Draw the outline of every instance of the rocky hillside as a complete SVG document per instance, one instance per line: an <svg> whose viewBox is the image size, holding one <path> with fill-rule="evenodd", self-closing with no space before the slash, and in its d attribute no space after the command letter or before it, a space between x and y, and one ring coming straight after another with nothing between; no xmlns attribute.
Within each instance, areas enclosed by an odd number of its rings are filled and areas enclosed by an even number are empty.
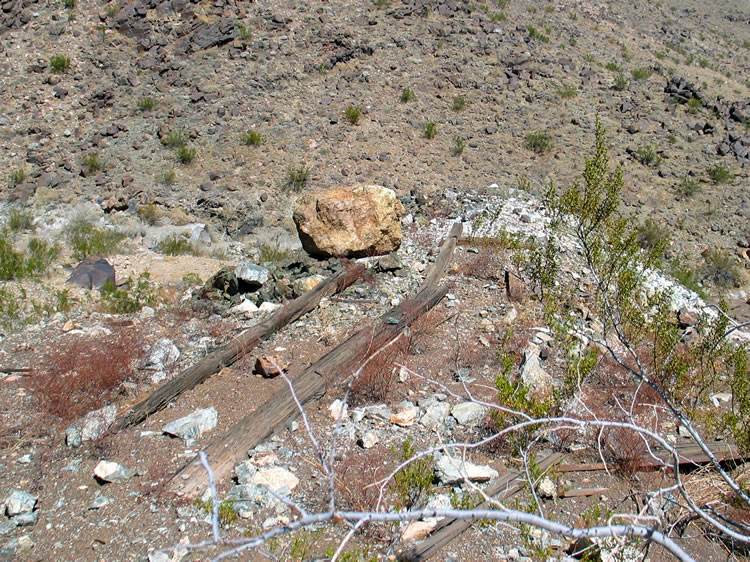
<svg viewBox="0 0 750 562"><path fill-rule="evenodd" d="M663 270L712 303L726 297L734 318L749 319L746 270L750 265L750 6L741 0L712 3L677 0L618 2L505 0L249 1L146 0L134 2L6 0L0 4L0 204L4 222L0 247L0 507L0 557L27 559L166 559L154 549L209 539L205 500L177 500L167 490L169 478L216 436L286 387L280 378L266 380L254 362L261 357L288 365L308 364L413 295L454 221L476 228L495 209L494 244L460 243L446 276L451 292L408 336L408 343L375 362L388 377L370 375L347 409L338 486L351 510L372 506L371 490L358 488L359 479L381 479L410 448L434 446L437 435L456 440L480 440L493 418L463 391L470 385L479 401L497 399L495 376L504 368L498 349L509 345L517 368L531 358L561 386L567 354L553 339L531 287L512 286L514 266L507 233L540 238L547 220L540 201L551 182L563 188L579 181L592 146L597 114L605 126L610 158L625 174L619 210L639 232L638 242L647 251L665 241ZM307 193L352 184L380 185L395 192L404 238L397 253L364 259L374 277L322 302L318 308L140 425L114 434L104 431L117 416L171 378L349 263L304 252L293 218L295 207ZM227 532L234 538L283 525L294 516L262 487L289 492L301 504L314 505L327 490L316 452L298 421L253 449L220 488ZM592 523L595 503L614 509L634 480L574 474L545 481L547 510L571 524ZM518 559L566 555L567 539L519 535L494 526L488 534L478 527L440 552L451 559ZM312 530L275 544L277 558L302 559L330 556L345 532ZM587 309L591 280L570 246L560 266L588 331L596 333L601 322ZM345 390L340 381L328 381L332 388L309 412L315 433L330 438ZM520 466L507 450L482 449L471 459L481 481L505 476ZM437 455L433 508L449 507L469 493ZM370 529L355 545L352 559L392 555L389 533ZM684 543L699 560L720 559L723 550L713 542L691 537ZM584 406L619 392L600 380L578 396ZM574 455L592 444L581 434L567 443L565 462L600 462ZM679 326L693 327L697 295L691 292ZM686 445L685 433L665 424L663 433ZM385 252L373 244L350 254L356 258ZM612 438L608 463L614 451L638 445ZM565 496L565 490L595 488L592 496ZM658 477L649 473L638 486L651 491ZM726 393L713 392L710 399L726 408ZM416 372L446 386L425 384Z"/></svg>

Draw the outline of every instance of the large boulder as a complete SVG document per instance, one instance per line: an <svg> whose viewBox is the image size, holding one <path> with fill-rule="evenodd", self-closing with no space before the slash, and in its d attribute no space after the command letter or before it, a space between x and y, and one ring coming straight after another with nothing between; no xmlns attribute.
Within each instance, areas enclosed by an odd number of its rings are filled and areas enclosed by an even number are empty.
<svg viewBox="0 0 750 562"><path fill-rule="evenodd" d="M402 240L400 219L405 209L392 190L376 185L356 185L345 187L336 187L302 195L298 201L294 214L294 219L303 248L311 255L318 257L363 257L388 254L398 249Z"/></svg>

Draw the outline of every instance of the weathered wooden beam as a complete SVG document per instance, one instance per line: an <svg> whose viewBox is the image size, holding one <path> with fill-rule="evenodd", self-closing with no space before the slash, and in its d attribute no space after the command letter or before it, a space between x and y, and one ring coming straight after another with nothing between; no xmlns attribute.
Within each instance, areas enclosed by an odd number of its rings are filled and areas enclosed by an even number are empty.
<svg viewBox="0 0 750 562"><path fill-rule="evenodd" d="M296 299L290 301L258 324L250 328L226 344L160 387L144 400L133 406L115 422L114 428L118 430L140 423L150 415L162 409L181 394L203 382L223 368L232 364L280 329L314 309L322 298L330 296L342 291L362 277L365 270L364 265L358 264L353 267L346 268L322 282Z"/></svg>
<svg viewBox="0 0 750 562"><path fill-rule="evenodd" d="M296 367L290 370L289 376L297 398L302 405L321 396L325 390L326 380L339 380L352 374L362 363L395 338L419 316L437 304L447 292L447 287L436 285L447 266L461 232L461 224L457 223L443 244L440 255L428 273L417 294L384 314L373 325L360 330L307 368ZM225 433L212 441L204 450L217 482L231 474L235 464L246 457L247 450L256 446L272 433L281 423L298 414L299 409L291 393L286 388L273 396L257 409L238 422ZM196 457L170 479L169 490L188 497L196 497L203 493L207 484L207 475Z"/></svg>

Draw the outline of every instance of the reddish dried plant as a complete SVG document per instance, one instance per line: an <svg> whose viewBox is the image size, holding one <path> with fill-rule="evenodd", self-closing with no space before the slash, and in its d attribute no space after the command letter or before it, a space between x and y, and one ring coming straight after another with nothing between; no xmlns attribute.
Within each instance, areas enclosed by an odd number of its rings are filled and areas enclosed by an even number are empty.
<svg viewBox="0 0 750 562"><path fill-rule="evenodd" d="M133 362L143 353L143 343L133 328L126 328L106 336L66 336L51 346L42 363L27 381L27 387L39 401L41 409L65 422L76 419L90 411L101 407L111 399L121 383L135 376Z"/></svg>

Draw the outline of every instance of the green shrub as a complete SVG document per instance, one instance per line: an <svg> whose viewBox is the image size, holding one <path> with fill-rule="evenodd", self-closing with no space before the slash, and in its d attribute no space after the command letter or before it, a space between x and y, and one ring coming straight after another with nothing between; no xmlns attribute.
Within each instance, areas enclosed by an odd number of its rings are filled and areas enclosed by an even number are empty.
<svg viewBox="0 0 750 562"><path fill-rule="evenodd" d="M89 174L94 174L98 172L102 169L102 164L98 153L95 152L90 154L83 157L82 162L83 167L85 167Z"/></svg>
<svg viewBox="0 0 750 562"><path fill-rule="evenodd" d="M252 34L248 26L242 23L237 23L237 38L242 41L248 41L252 39Z"/></svg>
<svg viewBox="0 0 750 562"><path fill-rule="evenodd" d="M234 509L234 504L231 500L226 500L219 503L218 510L218 516L219 522L222 527L227 527L237 521L238 516ZM202 511L207 515L211 515L213 512L213 505L211 501L205 501L205 502L198 498L193 501L195 507Z"/></svg>
<svg viewBox="0 0 750 562"><path fill-rule="evenodd" d="M33 220L33 216L29 210L16 208L9 211L7 219L7 223L8 227L11 232L16 232L28 230L34 230Z"/></svg>
<svg viewBox="0 0 750 562"><path fill-rule="evenodd" d="M717 165L709 170L708 173L710 180L716 185L730 182L734 177L732 173L728 169L722 165Z"/></svg>
<svg viewBox="0 0 750 562"><path fill-rule="evenodd" d="M84 217L75 217L69 224L66 229L65 233L67 240L71 247L73 257L77 260L82 260L90 256L96 256L105 257L117 251L119 244L126 236L122 233L108 229L102 229L97 227L90 221Z"/></svg>
<svg viewBox="0 0 750 562"><path fill-rule="evenodd" d="M395 475L395 490L398 497L399 507L405 508L422 507L434 492L434 460L432 456L425 456L410 463ZM397 459L401 462L405 462L415 456L416 450L412 443L411 437L407 437L402 444L400 451L394 451L397 455Z"/></svg>
<svg viewBox="0 0 750 562"><path fill-rule="evenodd" d="M70 69L71 61L70 57L63 55L55 55L50 61L50 67L53 73L59 74L67 72Z"/></svg>
<svg viewBox="0 0 750 562"><path fill-rule="evenodd" d="M282 249L277 241L275 244L264 243L259 246L259 261L262 263L279 263L288 258L291 253L289 250Z"/></svg>
<svg viewBox="0 0 750 562"><path fill-rule="evenodd" d="M694 269L678 260L673 260L669 265L668 273L684 287L694 292L703 298L707 296L703 288L700 283L698 272Z"/></svg>
<svg viewBox="0 0 750 562"><path fill-rule="evenodd" d="M400 101L403 103L407 103L416 100L416 96L415 91L410 88L406 87L402 89L400 96Z"/></svg>
<svg viewBox="0 0 750 562"><path fill-rule="evenodd" d="M677 188L678 194L684 197L690 197L697 193L701 190L700 184L694 180L689 176L685 175L683 178Z"/></svg>
<svg viewBox="0 0 750 562"><path fill-rule="evenodd" d="M701 269L701 275L702 279L718 287L725 288L732 288L739 287L741 278L738 267L733 256L727 252L716 249L710 249L705 254L705 263Z"/></svg>
<svg viewBox="0 0 750 562"><path fill-rule="evenodd" d="M148 96L138 98L137 103L137 107L139 110L144 112L153 110L156 106L156 102L153 97Z"/></svg>
<svg viewBox="0 0 750 562"><path fill-rule="evenodd" d="M645 250L652 251L659 247L666 248L670 237L669 231L658 223L648 218L645 222L638 226L637 230L638 236L637 240L640 247Z"/></svg>
<svg viewBox="0 0 750 562"><path fill-rule="evenodd" d="M459 136L454 136L454 145L452 149L452 153L454 156L458 156L462 154L465 148L465 141Z"/></svg>
<svg viewBox="0 0 750 562"><path fill-rule="evenodd" d="M125 314L138 312L145 306L153 306L157 300L152 283L150 281L150 276L148 272L143 272L135 283L129 278L122 284L130 289L119 289L110 281L104 284L100 290L101 304L104 311L111 314Z"/></svg>
<svg viewBox="0 0 750 562"><path fill-rule="evenodd" d="M702 106L703 104L702 100L698 98L692 97L687 101L687 112L691 114L696 114Z"/></svg>
<svg viewBox="0 0 750 562"><path fill-rule="evenodd" d="M287 171L285 185L287 188L297 192L301 191L306 186L310 176L310 170L306 165L301 165L296 167L290 167Z"/></svg>
<svg viewBox="0 0 750 562"><path fill-rule="evenodd" d="M458 112L463 110L466 106L466 99L462 96L458 95L453 97L452 104L452 109Z"/></svg>
<svg viewBox="0 0 750 562"><path fill-rule="evenodd" d="M650 145L643 147L639 147L636 153L636 159L642 164L654 168L658 168L662 162L662 158L654 147Z"/></svg>
<svg viewBox="0 0 750 562"><path fill-rule="evenodd" d="M164 170L157 176L157 180L161 183L165 185L172 185L175 181L176 177L176 173L174 169L169 168Z"/></svg>
<svg viewBox="0 0 750 562"><path fill-rule="evenodd" d="M188 142L189 138L187 132L183 129L175 129L170 131L162 137L161 142L164 146L171 148L177 148L186 146Z"/></svg>
<svg viewBox="0 0 750 562"><path fill-rule="evenodd" d="M9 176L9 187L14 187L21 184L26 178L26 174L24 168L18 168L13 170L12 170Z"/></svg>
<svg viewBox="0 0 750 562"><path fill-rule="evenodd" d="M507 16L502 12L493 12L489 14L489 18L493 23L497 23L506 21L507 20Z"/></svg>
<svg viewBox="0 0 750 562"><path fill-rule="evenodd" d="M8 287L0 287L0 326L6 330L12 330L18 323L21 317L22 309L22 303L26 296L25 294L17 295Z"/></svg>
<svg viewBox="0 0 750 562"><path fill-rule="evenodd" d="M57 290L55 294L55 311L60 312L69 312L72 308L72 304L70 297L70 288L64 288L66 289Z"/></svg>
<svg viewBox="0 0 750 562"><path fill-rule="evenodd" d="M10 242L4 234L0 239L0 280L10 280L41 275L46 271L59 254L59 248L37 238L33 238L29 241L26 253L15 250Z"/></svg>
<svg viewBox="0 0 750 562"><path fill-rule="evenodd" d="M632 78L637 81L641 81L650 78L653 73L652 69L645 67L638 67L631 71Z"/></svg>
<svg viewBox="0 0 750 562"><path fill-rule="evenodd" d="M195 255L196 253L194 246L184 236L172 235L163 239L157 244L156 248L159 253L172 256L183 255Z"/></svg>
<svg viewBox="0 0 750 562"><path fill-rule="evenodd" d="M251 130L241 135L241 140L242 144L249 146L258 146L262 144L265 140L263 134L255 130Z"/></svg>
<svg viewBox="0 0 750 562"><path fill-rule="evenodd" d="M613 88L617 91L622 91L626 89L628 85L628 81L622 73L618 73L615 77Z"/></svg>
<svg viewBox="0 0 750 562"><path fill-rule="evenodd" d="M614 62L608 62L605 67L606 69L619 74L623 72L623 70L621 66Z"/></svg>
<svg viewBox="0 0 750 562"><path fill-rule="evenodd" d="M529 132L525 137L525 147L530 150L538 154L543 154L551 150L552 146L552 138L546 133L542 131Z"/></svg>
<svg viewBox="0 0 750 562"><path fill-rule="evenodd" d="M175 154L178 161L183 164L188 164L192 162L197 156L197 152L196 148L192 147L184 146L180 146L175 149Z"/></svg>
<svg viewBox="0 0 750 562"><path fill-rule="evenodd" d="M544 43L548 43L550 38L546 35L540 32L532 25L527 25L527 31L531 39L535 39L540 41Z"/></svg>
<svg viewBox="0 0 750 562"><path fill-rule="evenodd" d="M162 210L160 206L153 203L148 204L139 206L138 209L138 214L147 224L151 225L155 225L159 219L163 214Z"/></svg>
<svg viewBox="0 0 750 562"><path fill-rule="evenodd" d="M360 107L351 105L346 108L345 112L345 116L347 120L348 120L350 124L354 125L358 123L360 119L362 111Z"/></svg>
<svg viewBox="0 0 750 562"><path fill-rule="evenodd" d="M429 139L433 139L437 134L437 126L432 122L427 122L423 127L423 134L425 138Z"/></svg>
<svg viewBox="0 0 750 562"><path fill-rule="evenodd" d="M557 95L562 98L565 99L571 98L576 96L579 90L575 86L569 85L564 85L557 89Z"/></svg>
<svg viewBox="0 0 750 562"><path fill-rule="evenodd" d="M63 0L63 4L64 8L71 9L73 9L74 8L76 4L76 0Z"/></svg>

